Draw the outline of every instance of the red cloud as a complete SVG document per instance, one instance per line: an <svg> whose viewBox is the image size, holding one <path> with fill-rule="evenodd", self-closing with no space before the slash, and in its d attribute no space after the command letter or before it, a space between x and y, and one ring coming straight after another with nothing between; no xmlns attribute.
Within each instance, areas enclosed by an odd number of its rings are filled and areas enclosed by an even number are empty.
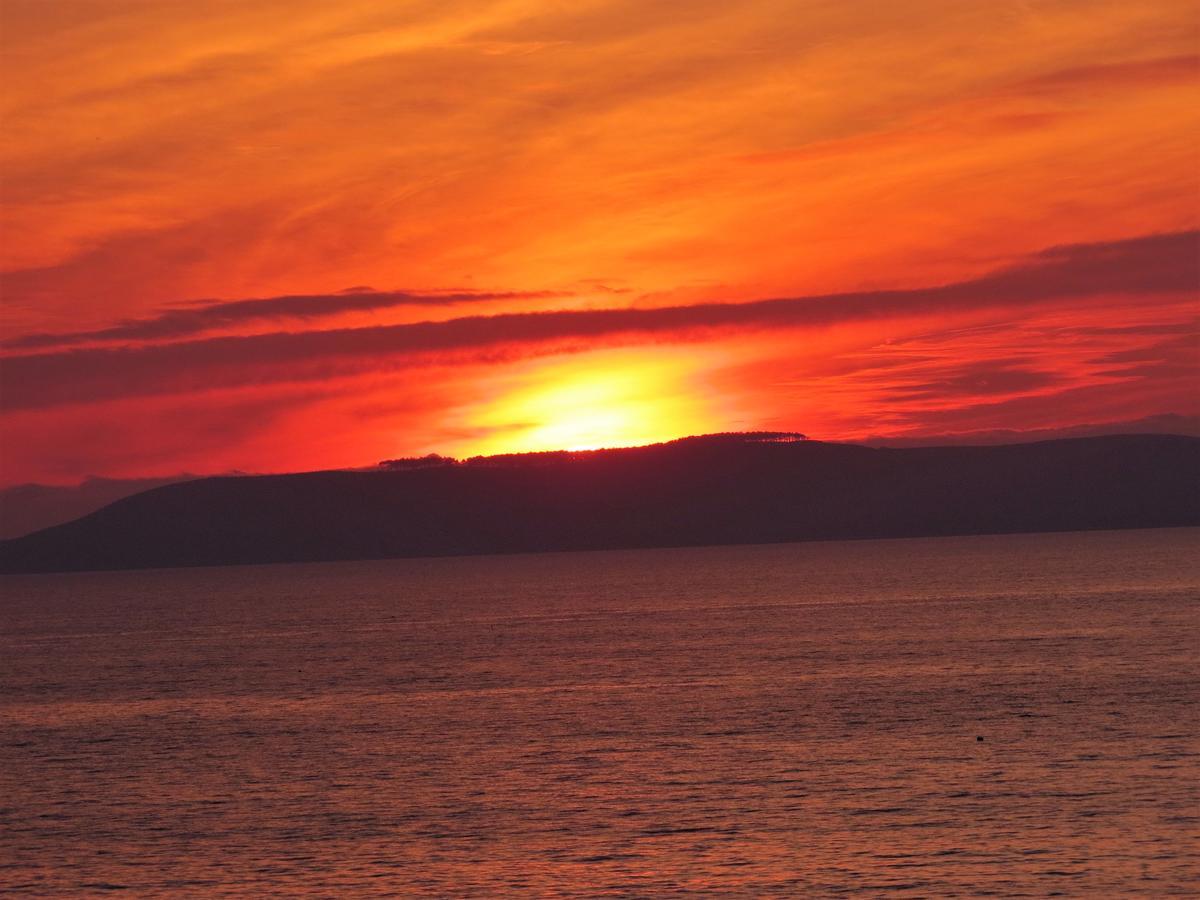
<svg viewBox="0 0 1200 900"><path fill-rule="evenodd" d="M1091 296L1168 294L1194 291L1200 279L1196 231L1101 243L1051 247L1026 261L980 278L925 289L873 291L736 303L637 309L629 308L506 314L390 326L214 338L154 346L85 349L7 357L0 361L8 410L212 388L324 378L331 374L363 372L438 353L494 350L513 345L537 345L554 350L569 342L580 349L648 338L694 339L715 330L815 327L869 320L961 313L991 308L1028 307Z"/></svg>

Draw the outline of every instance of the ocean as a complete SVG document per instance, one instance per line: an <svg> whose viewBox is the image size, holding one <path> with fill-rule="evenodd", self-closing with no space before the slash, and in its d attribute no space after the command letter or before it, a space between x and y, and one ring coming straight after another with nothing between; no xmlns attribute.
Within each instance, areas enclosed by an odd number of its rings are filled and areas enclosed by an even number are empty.
<svg viewBox="0 0 1200 900"><path fill-rule="evenodd" d="M58 897L106 894L193 896L635 897L654 896L1196 896L1200 882L1200 528L753 546L2 577L0 609L0 891Z"/></svg>

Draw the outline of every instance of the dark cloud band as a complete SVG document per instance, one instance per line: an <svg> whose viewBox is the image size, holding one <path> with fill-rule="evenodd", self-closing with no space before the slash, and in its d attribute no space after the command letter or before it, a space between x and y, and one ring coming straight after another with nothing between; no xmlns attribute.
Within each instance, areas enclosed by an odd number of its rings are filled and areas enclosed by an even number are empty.
<svg viewBox="0 0 1200 900"><path fill-rule="evenodd" d="M58 334L50 333L29 334L6 342L2 346L13 349L30 349L106 342L163 340L191 336L208 331L259 321L289 319L308 320L350 313L401 307L432 307L505 300L551 298L564 296L554 292L506 292L502 293L464 292L425 294L398 292L380 292L359 289L335 294L295 295L227 301L214 301L186 308L169 309L151 317L123 321L102 329Z"/></svg>
<svg viewBox="0 0 1200 900"><path fill-rule="evenodd" d="M0 361L6 409L16 410L121 397L310 379L367 371L431 354L499 349L507 345L594 345L646 338L697 339L717 330L816 327L846 322L969 312L991 308L1027 306L1091 296L1177 293L1195 290L1200 282L1200 232L1183 232L1111 242L1055 247L987 276L927 289L863 292L721 304L501 314L404 325L213 338L162 345L80 349L8 357Z"/></svg>

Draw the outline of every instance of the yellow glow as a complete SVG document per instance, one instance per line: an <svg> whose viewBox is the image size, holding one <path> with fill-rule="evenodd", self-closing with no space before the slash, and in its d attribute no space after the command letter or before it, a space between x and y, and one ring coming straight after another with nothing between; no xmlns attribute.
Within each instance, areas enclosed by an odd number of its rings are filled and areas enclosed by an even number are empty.
<svg viewBox="0 0 1200 900"><path fill-rule="evenodd" d="M628 353L593 354L590 358L537 366L521 377L518 385L468 416L473 427L487 434L458 451L467 455L550 450L580 450L648 444L717 429L716 421L705 406L703 394L687 379L689 366L675 358L647 359Z"/></svg>

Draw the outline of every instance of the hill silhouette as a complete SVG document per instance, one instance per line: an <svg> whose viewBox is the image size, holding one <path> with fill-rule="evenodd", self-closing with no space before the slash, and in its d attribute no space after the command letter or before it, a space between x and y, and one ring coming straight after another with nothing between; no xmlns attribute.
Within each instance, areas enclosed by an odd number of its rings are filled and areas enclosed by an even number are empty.
<svg viewBox="0 0 1200 900"><path fill-rule="evenodd" d="M29 483L0 489L0 539L17 537L55 525L74 520L123 498L159 486L198 477L188 473L171 476L152 478L118 479L91 477L74 486L64 486Z"/></svg>
<svg viewBox="0 0 1200 900"><path fill-rule="evenodd" d="M81 519L0 543L0 571L21 572L112 569L871 538L1200 525L1200 438L1164 435L1125 435L997 446L887 449L804 440L796 434L702 436L648 447L569 453L525 454L375 470L208 478L172 484L127 497Z"/></svg>

